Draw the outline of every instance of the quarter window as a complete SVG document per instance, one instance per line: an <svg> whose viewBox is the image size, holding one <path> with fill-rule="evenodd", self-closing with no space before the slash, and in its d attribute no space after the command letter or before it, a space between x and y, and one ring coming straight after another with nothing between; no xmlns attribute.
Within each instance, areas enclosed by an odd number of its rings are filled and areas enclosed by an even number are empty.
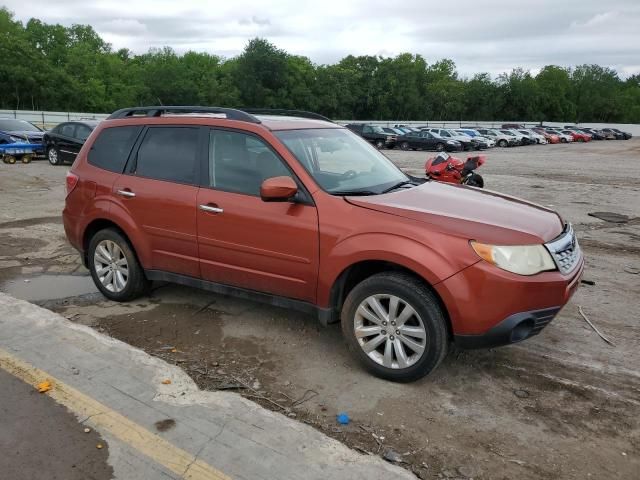
<svg viewBox="0 0 640 480"><path fill-rule="evenodd" d="M142 128L139 126L123 126L103 129L93 144L88 154L88 162L97 167L116 173L122 173L124 167L133 146Z"/></svg>
<svg viewBox="0 0 640 480"><path fill-rule="evenodd" d="M290 171L279 157L261 140L253 136L238 132L222 130L212 130L210 134L209 149L209 185L216 189L250 195L259 196L261 184L265 179L280 176L291 176Z"/></svg>
<svg viewBox="0 0 640 480"><path fill-rule="evenodd" d="M83 141L87 139L89 136L92 130L88 127L84 125L77 125L76 131L75 134L75 138L79 139Z"/></svg>

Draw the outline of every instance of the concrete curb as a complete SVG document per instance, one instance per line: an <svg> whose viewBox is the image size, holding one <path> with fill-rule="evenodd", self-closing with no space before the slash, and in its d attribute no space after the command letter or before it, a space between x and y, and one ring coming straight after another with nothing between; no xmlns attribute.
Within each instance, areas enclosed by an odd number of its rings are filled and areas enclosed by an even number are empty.
<svg viewBox="0 0 640 480"><path fill-rule="evenodd" d="M245 479L325 479L381 479L385 478L416 479L410 472L390 464L375 456L361 455L309 426L268 410L234 393L201 391L188 375L180 369L127 344L100 334L91 328L73 323L50 311L0 293L0 347L22 361L44 371L144 428L232 478ZM158 478L161 471L168 478L189 478L171 471L106 433L105 438L109 441L110 461L117 478ZM154 423L169 418L175 419L176 427L161 434L155 430ZM171 384L162 384L167 379L171 380Z"/></svg>

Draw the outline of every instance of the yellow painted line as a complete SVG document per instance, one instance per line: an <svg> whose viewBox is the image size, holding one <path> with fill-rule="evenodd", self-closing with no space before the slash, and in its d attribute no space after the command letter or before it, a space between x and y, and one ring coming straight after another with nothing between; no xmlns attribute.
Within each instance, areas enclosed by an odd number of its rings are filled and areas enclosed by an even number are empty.
<svg viewBox="0 0 640 480"><path fill-rule="evenodd" d="M100 432L106 432L122 442L130 446L154 461L186 480L232 480L228 476L189 453L183 450L83 393L53 377L45 372L19 359L0 348L0 368L34 387L44 381L51 381L52 389L45 393L58 403L66 407L80 418L88 418L85 422Z"/></svg>

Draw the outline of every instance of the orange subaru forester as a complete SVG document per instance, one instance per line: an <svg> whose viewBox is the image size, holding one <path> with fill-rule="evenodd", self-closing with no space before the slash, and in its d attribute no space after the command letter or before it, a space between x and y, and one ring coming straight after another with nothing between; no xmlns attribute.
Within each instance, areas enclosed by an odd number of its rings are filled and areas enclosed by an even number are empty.
<svg viewBox="0 0 640 480"><path fill-rule="evenodd" d="M64 226L69 241L79 251L98 288L109 299L126 302L144 294L151 281L169 281L313 313L325 324L340 320L345 338L356 358L374 374L390 380L410 381L429 373L441 362L451 341L465 348L489 347L521 341L540 332L567 302L580 282L584 261L572 228L551 210L511 197L466 186L454 186L408 176L362 138L319 115L293 111L260 112L211 107L139 107L116 111L92 132L68 174Z"/></svg>

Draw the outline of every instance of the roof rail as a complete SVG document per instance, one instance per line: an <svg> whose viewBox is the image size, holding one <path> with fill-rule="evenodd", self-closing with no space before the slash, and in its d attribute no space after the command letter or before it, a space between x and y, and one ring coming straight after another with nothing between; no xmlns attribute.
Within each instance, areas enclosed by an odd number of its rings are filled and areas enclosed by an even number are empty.
<svg viewBox="0 0 640 480"><path fill-rule="evenodd" d="M145 107L139 107L123 108L112 113L107 119L119 119L126 118L141 114L148 117L158 117L164 114L171 113L197 113L220 114L224 114L228 120L235 120L259 124L261 121L249 113L241 110L229 108L201 106L147 106Z"/></svg>
<svg viewBox="0 0 640 480"><path fill-rule="evenodd" d="M257 108L242 108L241 110L250 114L278 115L289 116L321 120L329 122L334 123L331 119L317 113L306 111L301 110L279 109Z"/></svg>

